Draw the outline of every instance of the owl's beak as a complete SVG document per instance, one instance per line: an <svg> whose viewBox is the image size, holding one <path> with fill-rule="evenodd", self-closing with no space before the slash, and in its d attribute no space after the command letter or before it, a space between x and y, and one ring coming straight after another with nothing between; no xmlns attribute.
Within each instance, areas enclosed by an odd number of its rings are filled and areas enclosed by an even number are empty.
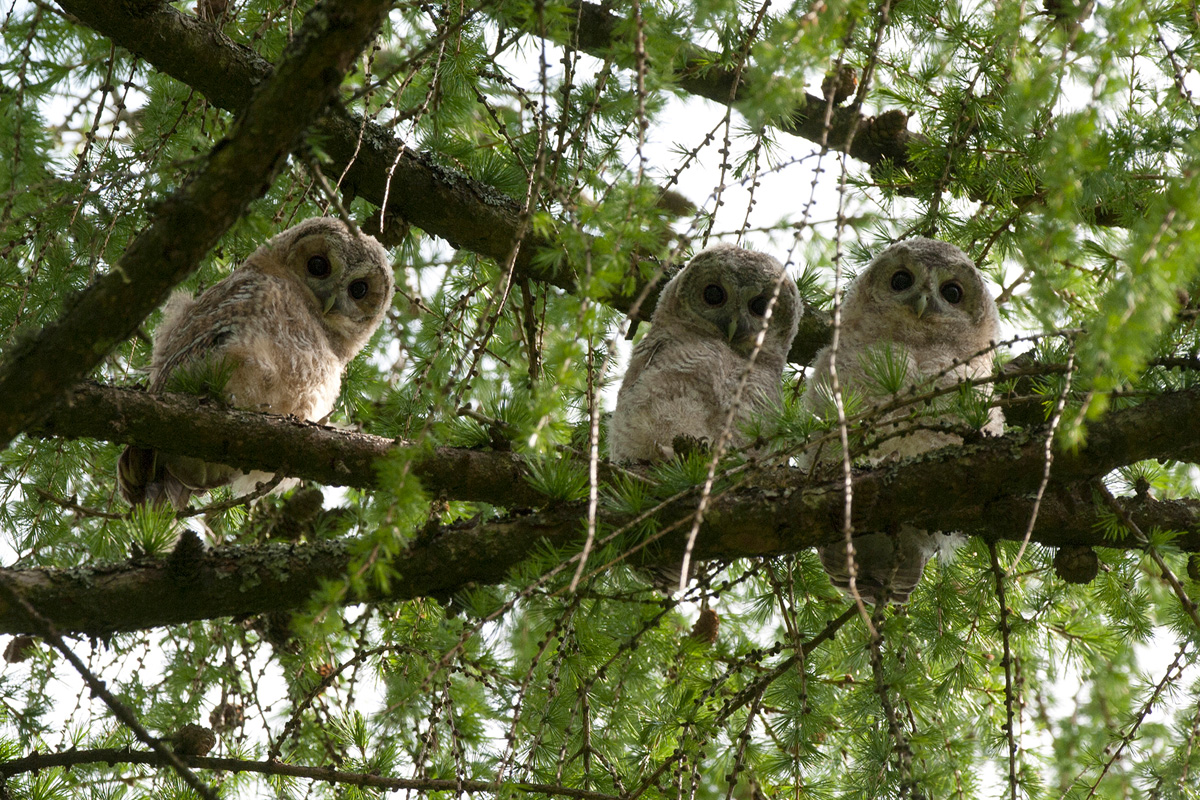
<svg viewBox="0 0 1200 800"><path fill-rule="evenodd" d="M926 294L922 292L915 297L912 303L912 307L918 319L921 319L927 307L928 302L928 298Z"/></svg>
<svg viewBox="0 0 1200 800"><path fill-rule="evenodd" d="M729 323L727 329L727 340L732 343L738 332L739 325L738 324L738 320L735 316Z"/></svg>
<svg viewBox="0 0 1200 800"><path fill-rule="evenodd" d="M337 295L335 294L328 297L324 303L323 314L326 315L331 311L335 304L337 299Z"/></svg>

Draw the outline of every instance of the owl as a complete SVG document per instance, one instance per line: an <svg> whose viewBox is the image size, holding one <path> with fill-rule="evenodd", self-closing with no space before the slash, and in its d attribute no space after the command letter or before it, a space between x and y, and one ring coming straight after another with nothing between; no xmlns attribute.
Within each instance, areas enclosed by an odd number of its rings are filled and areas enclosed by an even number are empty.
<svg viewBox="0 0 1200 800"><path fill-rule="evenodd" d="M735 447L745 444L741 428L755 410L780 402L782 370L803 309L796 285L773 257L721 243L701 252L665 285L651 319L651 330L637 343L621 386L608 432L610 458L615 462L667 460L675 456L675 441L680 438L717 445L744 373L748 378L733 419L730 443ZM652 570L651 581L667 593L679 585L680 565ZM750 356L766 323L762 348L751 365ZM768 303L779 286L769 321L765 319Z"/></svg>
<svg viewBox="0 0 1200 800"><path fill-rule="evenodd" d="M698 253L689 264L665 285L651 319L651 329L634 348L630 364L623 380L609 427L609 448L612 461L655 461L672 459L677 436L717 444L744 372L749 377L731 429L733 447L744 444L739 426L757 409L779 401L782 370L803 309L798 290L774 257L721 243ZM779 290L759 353L751 366L749 359L777 284Z"/></svg>
<svg viewBox="0 0 1200 800"><path fill-rule="evenodd" d="M216 395L235 408L320 421L331 412L340 389L342 371L378 328L391 301L394 285L387 252L374 239L349 229L339 218L310 218L270 239L230 275L195 298L178 291L167 302L155 336L149 386L151 392L179 391ZM118 483L122 496L133 505L169 502L179 511L186 507L192 494L233 482L239 494L267 476L187 457L129 445L118 463Z"/></svg>
<svg viewBox="0 0 1200 800"><path fill-rule="evenodd" d="M908 386L925 384L928 389L952 387L961 380L985 377L992 373L994 344L999 334L999 315L979 271L961 249L942 241L918 237L896 243L879 254L848 288L841 309L840 337L836 363L839 384L845 396L855 394L867 404L891 398L893 394L880 386L880 370L888 369ZM917 584L927 560L940 549L955 545L957 537L923 531L905 524L893 535L878 533L853 536L857 590L866 602L873 603L884 597L903 603ZM921 428L889 439L886 434L903 428L906 423L887 421L910 415L911 407L876 423L875 434L883 440L865 456L874 465L886 459L909 457L938 448L963 442L959 436L947 431L926 429L944 421L961 426L963 421L953 414L940 413L920 418ZM804 404L818 415L832 417L830 364L831 348L827 346L814 357ZM819 547L817 553L835 585L848 590L849 576L844 542ZM999 409L991 408L982 432L1001 435L1004 421Z"/></svg>

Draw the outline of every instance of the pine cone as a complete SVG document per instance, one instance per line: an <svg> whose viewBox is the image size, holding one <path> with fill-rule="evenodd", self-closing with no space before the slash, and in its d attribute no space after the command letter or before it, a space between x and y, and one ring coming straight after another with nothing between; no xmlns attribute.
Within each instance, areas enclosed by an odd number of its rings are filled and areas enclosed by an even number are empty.
<svg viewBox="0 0 1200 800"><path fill-rule="evenodd" d="M719 616L712 608L706 608L701 611L690 633L691 638L704 644L712 644L717 640L719 632Z"/></svg>
<svg viewBox="0 0 1200 800"><path fill-rule="evenodd" d="M1090 583L1097 576L1099 569L1098 557L1090 546L1068 545L1059 549L1053 560L1053 565L1058 576L1068 583L1081 584Z"/></svg>
<svg viewBox="0 0 1200 800"><path fill-rule="evenodd" d="M4 650L4 660L8 663L19 663L28 659L37 649L37 640L35 637L26 635L19 635L12 638Z"/></svg>
<svg viewBox="0 0 1200 800"><path fill-rule="evenodd" d="M195 724L186 724L170 738L174 750L176 754L188 756L205 756L216 743L216 735L211 729Z"/></svg>
<svg viewBox="0 0 1200 800"><path fill-rule="evenodd" d="M863 135L870 144L879 149L896 149L898 139L907 129L908 115L903 111L894 109L868 119Z"/></svg>
<svg viewBox="0 0 1200 800"><path fill-rule="evenodd" d="M858 85L858 76L856 68L843 64L838 70L827 73L821 85L822 94L828 100L832 96L834 105L839 105L854 95Z"/></svg>

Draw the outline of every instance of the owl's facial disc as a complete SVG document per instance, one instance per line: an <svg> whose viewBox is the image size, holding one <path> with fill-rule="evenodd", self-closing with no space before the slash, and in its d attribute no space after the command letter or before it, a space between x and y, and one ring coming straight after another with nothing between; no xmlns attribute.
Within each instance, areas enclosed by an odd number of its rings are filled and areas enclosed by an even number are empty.
<svg viewBox="0 0 1200 800"><path fill-rule="evenodd" d="M762 330L767 309L774 287L755 292L752 287L748 287L741 297L736 298L736 307L731 301L725 331L727 340L735 352L748 356L753 348L760 330Z"/></svg>
<svg viewBox="0 0 1200 800"><path fill-rule="evenodd" d="M906 266L892 270L888 283L888 288L896 301L910 308L918 320L933 320L942 315L949 313L954 306L958 306L965 299L965 291L958 278L942 276L942 270L936 269L930 271L920 270L921 277L916 277Z"/></svg>
<svg viewBox="0 0 1200 800"><path fill-rule="evenodd" d="M360 324L378 316L386 299L387 288L384 274L377 269L359 265L344 276L326 302L327 313L336 308L336 316L356 324Z"/></svg>

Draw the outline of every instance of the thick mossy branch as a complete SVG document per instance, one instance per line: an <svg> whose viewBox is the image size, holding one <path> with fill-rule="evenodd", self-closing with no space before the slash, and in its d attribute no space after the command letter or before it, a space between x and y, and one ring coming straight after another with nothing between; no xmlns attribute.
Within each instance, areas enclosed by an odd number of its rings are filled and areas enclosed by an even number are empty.
<svg viewBox="0 0 1200 800"><path fill-rule="evenodd" d="M10 582L61 629L92 634L145 628L228 615L260 613L301 606L324 580L341 580L352 560L346 542L217 549L181 566L169 559L69 570L8 570ZM1023 539L1041 474L1044 441L1037 432L1019 431L960 448L947 448L919 459L855 473L852 523L858 531L888 530L903 522L929 529L962 531L989 539ZM364 487L373 479L372 460L394 446L392 441L243 413L229 413L126 391L88 387L73 395L78 401L57 409L50 422L59 433L98 435L101 427L119 440L159 446L179 437L197 415L205 431L221 422L213 442L190 454L210 458L220 453L241 466L269 466L249 449L273 438L301 477L351 475ZM1093 500L1093 483L1114 468L1149 458L1193 460L1200 456L1200 388L1156 397L1090 425L1087 447L1058 455L1031 540L1049 545L1138 546L1131 538L1107 539L1100 533L1109 517ZM355 600L398 600L424 596L444 597L472 584L495 584L541 546L571 549L582 540L587 504L564 503L495 520L470 520L423 533L396 559L396 576L386 592L377 589ZM841 537L842 483L839 476L810 476L796 469L770 468L747 473L742 484L714 495L697 543L697 557L727 559L791 553ZM520 462L508 454L442 448L416 458L413 471L449 497L496 498L532 493L520 476ZM1121 501L1140 528L1180 531L1179 548L1200 552L1200 500L1159 501L1139 496ZM672 564L682 552L697 498L690 496L671 502L655 514L660 530L676 525L654 549L653 560ZM0 633L26 632L30 627L16 609L0 607ZM597 517L601 530L615 530L631 520L603 507ZM158 418L145 424L120 415L115 421L96 416L122 408Z"/></svg>
<svg viewBox="0 0 1200 800"><path fill-rule="evenodd" d="M90 635L145 629L225 616L266 613L303 607L324 581L343 581L354 559L345 540L300 545L270 544L253 547L222 547L190 559L146 559L74 569L14 569L3 572L10 585L61 630ZM537 512L446 526L413 542L395 561L396 573L385 591L378 587L344 602L405 600L423 596L446 597L468 586L500 583L527 557L547 545L566 549L582 541L585 509L577 503ZM747 487L719 496L701 531L696 552L700 558L731 558L778 555L838 539L840 526L829 523L841 510L841 494L831 485L813 489L787 490ZM1032 540L1045 544L1137 547L1131 538L1107 540L1098 532L1102 519L1088 486L1053 487L1046 496ZM965 528L989 538L1022 539L1032 504L1030 497L1007 496L953 509L943 517L972 523ZM1176 543L1185 550L1200 551L1200 501L1158 501L1147 498L1126 498L1121 501L1140 527L1187 531ZM682 551L695 501L684 499L658 514L662 522L683 521L676 531L662 539L654 561L675 564ZM908 501L869 503L854 517L866 526L884 527ZM35 629L18 609L0 605L0 633L30 633ZM885 470L870 477L874 499L881 484L909 491L915 480ZM601 524L608 527L626 521L611 514L601 514ZM967 486L996 493L996 486Z"/></svg>
<svg viewBox="0 0 1200 800"><path fill-rule="evenodd" d="M342 186L354 195L387 209L428 233L444 239L453 245L505 264L512 250L519 230L520 206L515 200L466 175L438 165L425 155L408 150L379 125L338 108L332 108L312 126L336 175L348 169ZM272 66L252 51L232 41L216 28L163 4L136 14L129 6L98 0L56 0L57 4L76 19L148 62L156 69L198 90L216 106L236 112L246 104L255 84L271 74ZM573 293L579 291L574 270L564 255L564 268L551 270L534 257L542 250L563 251L555 241L530 233L523 238L514 266L516 276L544 282ZM790 356L792 361L807 364L830 337L829 314L811 308L804 316ZM648 289L640 279L629 292L604 299L605 304L628 313L644 292L647 296L638 306L638 317L648 320L657 300L658 287Z"/></svg>
<svg viewBox="0 0 1200 800"><path fill-rule="evenodd" d="M88 384L77 387L43 423L31 430L32 435L98 439L164 450L248 469L259 469L327 484L367 489L378 488L377 460L400 450L412 450L412 470L429 492L460 500L480 501L507 507L532 507L547 502L524 479L523 459L512 453L445 447L417 449L407 442L332 428L287 417L270 416L232 409L187 395L152 395L138 391Z"/></svg>
<svg viewBox="0 0 1200 800"><path fill-rule="evenodd" d="M318 120L314 114L314 131L332 162L331 174L338 175L349 166L343 188L379 206L384 205L412 224L451 243L504 264L516 241L521 206L515 200L461 173L437 166L430 160L407 149L380 126L339 109L331 109ZM217 27L181 13L165 3L138 15L126 5L99 0L56 0L59 6L85 24L141 58L158 70L197 90L216 106L236 113L248 102L253 86L273 73L271 64L223 34ZM531 261L536 250L553 246L549 241L530 236L516 259L519 273L573 292L577 287L573 276L567 271L556 273L536 268Z"/></svg>
<svg viewBox="0 0 1200 800"><path fill-rule="evenodd" d="M414 446L407 442L330 428L307 422L231 409L189 395L151 395L140 391L90 384L78 385L44 422L30 430L33 435L97 439L163 450L248 469L259 469L328 484L378 489L377 459ZM1087 446L1057 454L1051 480L1065 484L1097 479L1122 466L1149 459L1200 461L1200 388L1162 394L1133 407L1117 410L1088 426ZM523 482L523 459L511 453L448 447L412 449L413 469L429 491L457 500L481 501L510 508L542 506L547 500ZM911 489L923 496L934 487L961 486L960 472L969 474L978 469L995 472L993 498L1035 490L1041 478L1044 444L1041 431L1016 430L1001 438L984 438L979 444L941 450L919 462L897 466L903 475L926 471L928 487L916 481ZM924 513L934 510L929 528L963 528L963 524L946 525L942 515L951 507L944 498L929 496L928 507L912 509ZM854 490L857 505L868 495L865 487ZM899 511L902 518L914 519L907 503ZM794 476L770 487L793 487ZM887 474L882 468L862 473L866 476ZM938 464L949 465L939 473Z"/></svg>
<svg viewBox="0 0 1200 800"><path fill-rule="evenodd" d="M110 271L69 303L60 319L13 347L0 367L0 396L5 400L0 419L0 448L47 413L66 391L85 377L113 347L133 333L144 318L165 300L171 288L184 279L252 201L264 193L310 123L335 94L345 73L374 34L390 4L383 0L350 0L329 8L318 6L307 16L276 71L245 96L244 110L235 121L229 138L216 144L205 166L181 188L162 201L148 226L133 242ZM118 4L131 17L134 4Z"/></svg>

